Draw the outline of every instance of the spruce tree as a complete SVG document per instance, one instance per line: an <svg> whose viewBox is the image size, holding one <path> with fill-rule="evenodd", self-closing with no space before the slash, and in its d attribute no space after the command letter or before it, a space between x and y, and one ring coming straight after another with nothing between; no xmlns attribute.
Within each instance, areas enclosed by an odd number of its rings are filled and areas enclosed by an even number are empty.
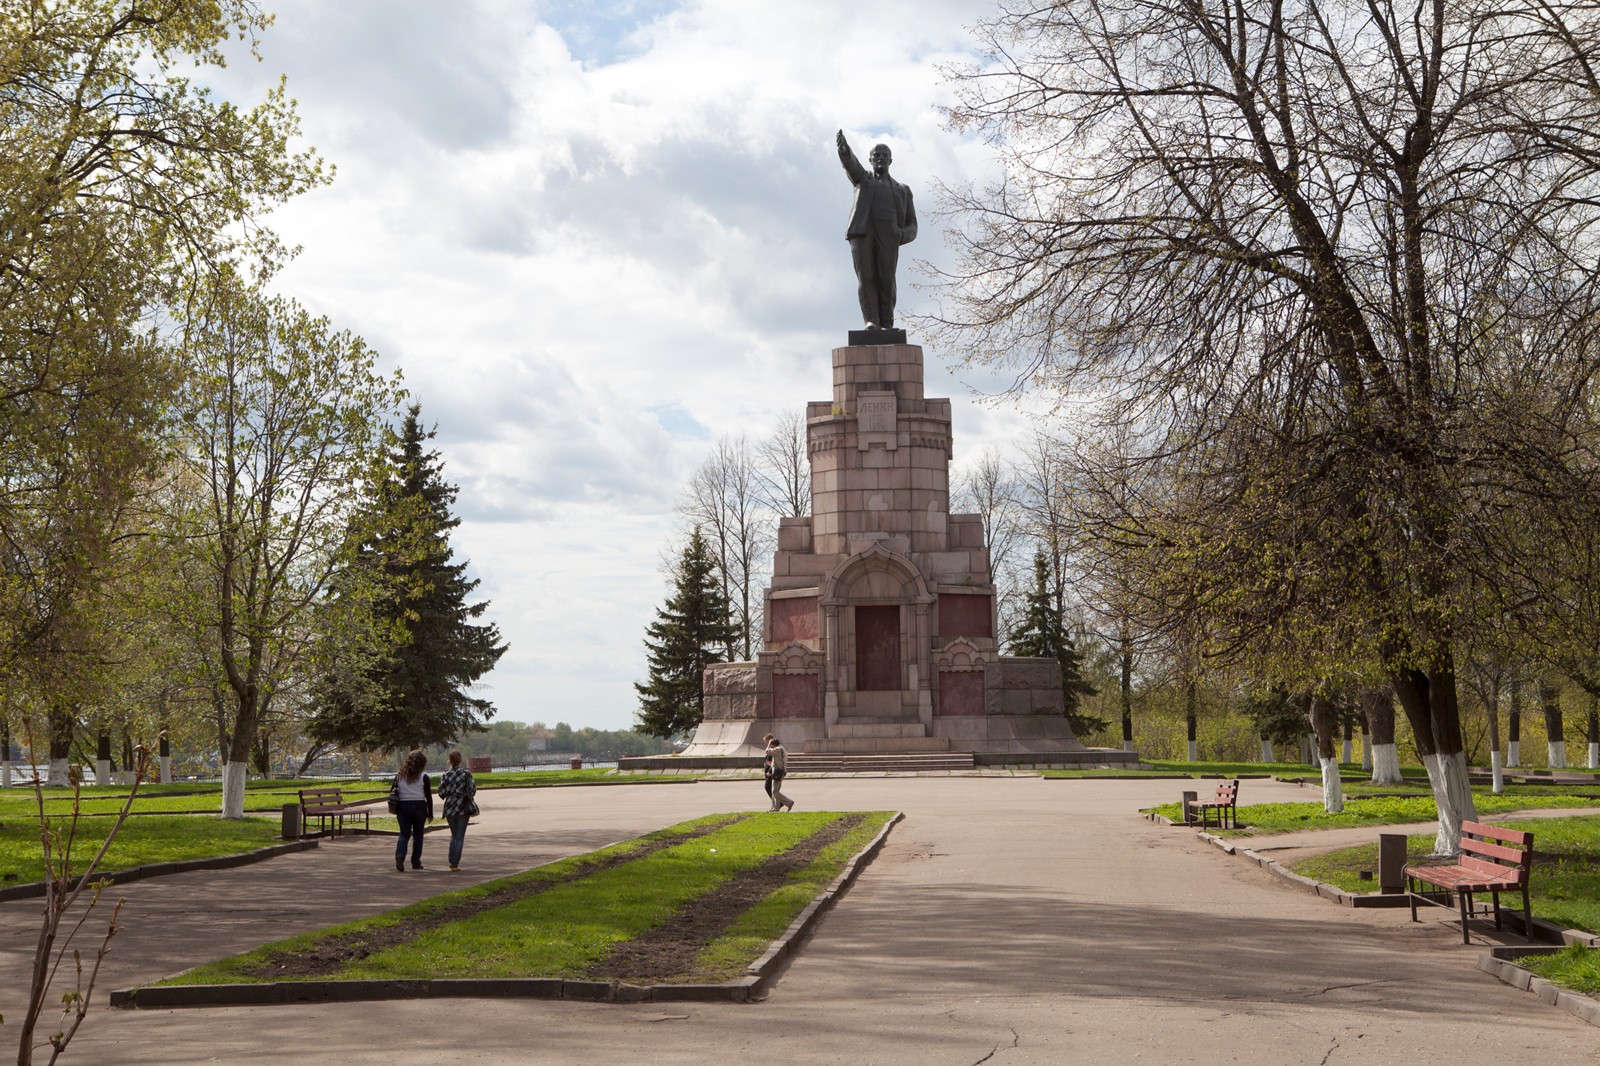
<svg viewBox="0 0 1600 1066"><path fill-rule="evenodd" d="M375 496L375 516L361 538L353 563L379 591L372 597L369 633L387 635L387 648L364 666L364 686L333 683L323 691L315 735L376 750L448 743L471 731L481 731L495 710L489 701L469 694L470 687L493 667L506 649L495 624L474 622L487 610L488 602L468 603L468 597L480 582L466 577L466 561L454 562L448 535L460 522L451 512L458 489L444 480L441 456L423 448L434 432L422 429L419 405L411 405Z"/></svg>
<svg viewBox="0 0 1600 1066"><path fill-rule="evenodd" d="M717 578L716 562L697 527L674 568L674 590L645 633L649 674L645 682L635 684L641 703L637 718L637 731L664 738L684 734L698 725L703 717L703 671L710 664L723 661L722 651L737 637L737 627L730 621L728 604Z"/></svg>
<svg viewBox="0 0 1600 1066"><path fill-rule="evenodd" d="M1104 729L1108 723L1103 719L1081 713L1079 709L1082 697L1093 695L1098 691L1082 677L1081 657L1065 625L1062 612L1056 607L1051 590L1050 566L1045 551L1037 549L1034 562L1035 585L1025 598L1026 609L1022 621L1010 636L1011 655L1056 659L1061 665L1064 710L1075 733L1084 735Z"/></svg>

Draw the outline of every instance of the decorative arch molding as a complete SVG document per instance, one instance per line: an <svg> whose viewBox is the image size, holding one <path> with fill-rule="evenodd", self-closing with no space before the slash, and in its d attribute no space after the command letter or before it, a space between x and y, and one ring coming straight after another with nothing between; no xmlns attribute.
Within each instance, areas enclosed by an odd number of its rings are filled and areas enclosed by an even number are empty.
<svg viewBox="0 0 1600 1066"><path fill-rule="evenodd" d="M954 639L935 651L933 657L934 669L943 672L966 671L983 671L992 654L986 652L971 641L964 637Z"/></svg>
<svg viewBox="0 0 1600 1066"><path fill-rule="evenodd" d="M821 605L834 607L863 601L900 602L931 604L935 598L917 567L908 559L877 541L841 562L825 579L821 591Z"/></svg>
<svg viewBox="0 0 1600 1066"><path fill-rule="evenodd" d="M772 654L772 671L777 674L798 674L819 672L822 666L823 656L800 642L791 642Z"/></svg>

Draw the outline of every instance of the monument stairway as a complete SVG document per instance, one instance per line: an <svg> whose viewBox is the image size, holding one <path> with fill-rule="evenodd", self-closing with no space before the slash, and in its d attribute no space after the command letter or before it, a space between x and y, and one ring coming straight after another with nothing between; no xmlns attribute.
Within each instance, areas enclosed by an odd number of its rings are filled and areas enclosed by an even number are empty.
<svg viewBox="0 0 1600 1066"><path fill-rule="evenodd" d="M871 754L853 754L820 752L790 753L787 760L788 772L793 773L904 773L964 770L972 770L976 766L972 752L939 752L906 752Z"/></svg>

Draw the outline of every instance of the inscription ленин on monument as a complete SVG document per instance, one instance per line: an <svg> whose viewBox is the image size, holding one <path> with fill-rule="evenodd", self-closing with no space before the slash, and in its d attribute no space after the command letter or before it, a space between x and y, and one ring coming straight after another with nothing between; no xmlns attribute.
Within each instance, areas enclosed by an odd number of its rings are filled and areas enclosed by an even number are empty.
<svg viewBox="0 0 1600 1066"><path fill-rule="evenodd" d="M865 433L887 433L894 432L896 428L897 405L893 393L871 395L861 394L858 403L858 431Z"/></svg>

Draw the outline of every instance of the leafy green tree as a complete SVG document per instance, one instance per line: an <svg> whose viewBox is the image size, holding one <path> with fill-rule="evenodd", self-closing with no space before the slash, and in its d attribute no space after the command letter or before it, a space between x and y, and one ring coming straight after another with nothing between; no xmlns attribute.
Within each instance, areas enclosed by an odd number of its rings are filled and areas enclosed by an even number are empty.
<svg viewBox="0 0 1600 1066"><path fill-rule="evenodd" d="M306 673L313 649L311 615L341 565L347 530L380 445L383 420L399 403L398 381L377 374L374 354L358 337L338 332L291 301L269 297L227 269L198 287L188 311L185 342L195 364L179 400L185 474L201 486L185 537L199 552L210 600L199 622L211 635L219 668L217 713L224 746L223 816L243 818L243 786L251 755L278 691Z"/></svg>
<svg viewBox="0 0 1600 1066"><path fill-rule="evenodd" d="M1037 548L1034 561L1034 587L1025 595L1023 616L1011 635L1009 646L1012 655L1056 659L1061 665L1063 701L1065 712L1076 734L1085 735L1104 729L1109 724L1106 720L1081 712L1081 699L1096 694L1098 690L1082 677L1082 658L1066 626L1062 612L1056 605L1048 557L1043 548Z"/></svg>
<svg viewBox="0 0 1600 1066"><path fill-rule="evenodd" d="M646 682L634 684L642 702L637 718L638 731L667 739L690 731L702 721L704 704L703 673L708 665L723 661L723 652L737 637L738 629L729 616L729 605L717 579L717 563L698 527L693 532L673 571L674 590L646 631L648 674Z"/></svg>
<svg viewBox="0 0 1600 1066"><path fill-rule="evenodd" d="M444 479L441 455L423 449L435 432L422 428L419 405L411 404L373 496L375 516L340 584L345 601L375 592L369 607L374 622L365 632L389 636L392 645L375 655L353 623L344 632L357 638L345 659L362 667L333 678L311 735L376 751L446 743L483 727L495 711L490 701L470 695L470 687L496 664L506 648L494 623L478 623L490 603L468 601L479 582L466 576L467 561L454 561L449 532L460 524L451 511L459 490Z"/></svg>

